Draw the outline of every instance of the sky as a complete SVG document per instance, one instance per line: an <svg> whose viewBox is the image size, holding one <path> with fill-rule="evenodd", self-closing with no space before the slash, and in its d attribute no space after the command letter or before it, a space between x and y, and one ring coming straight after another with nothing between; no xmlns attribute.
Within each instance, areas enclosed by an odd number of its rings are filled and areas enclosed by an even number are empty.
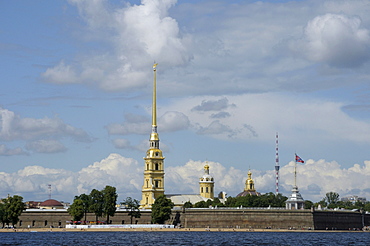
<svg viewBox="0 0 370 246"><path fill-rule="evenodd" d="M140 201L144 166L143 158L149 146L153 77L152 64L157 62L157 110L160 145L165 157L165 194L197 194L199 177L203 175L203 167L207 162L214 177L216 193L223 191L233 197L243 190L248 171L252 171L256 190L262 193L275 192L275 135L279 134L280 193L289 197L294 181L294 154L298 154L305 162L297 164L297 184L304 199L316 202L321 200L327 192L337 192L342 197L354 195L370 198L370 82L370 0L239 1L213 0L152 0L132 1L86 0L0 1L0 86L0 197L18 194L26 200L42 201L49 198L51 184L51 198L72 203L74 196L110 185L117 188L119 202L130 196Z"/></svg>

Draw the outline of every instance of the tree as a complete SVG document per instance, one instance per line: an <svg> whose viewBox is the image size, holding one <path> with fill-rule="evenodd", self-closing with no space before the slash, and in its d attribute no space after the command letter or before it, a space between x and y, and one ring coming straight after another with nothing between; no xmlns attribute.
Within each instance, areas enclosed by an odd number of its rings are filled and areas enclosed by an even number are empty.
<svg viewBox="0 0 370 246"><path fill-rule="evenodd" d="M140 203L138 200L134 199L130 198L132 197L128 197L120 204L125 205L126 209L127 211L128 209L128 215L130 216L131 224L133 224L133 218L140 218L141 216L140 210L139 209Z"/></svg>
<svg viewBox="0 0 370 246"><path fill-rule="evenodd" d="M75 196L75 199L79 199L81 200L83 204L84 216L84 221L88 220L87 219L87 213L91 210L89 210L92 203L91 201L91 197L90 196L85 194L82 194L78 196Z"/></svg>
<svg viewBox="0 0 370 246"><path fill-rule="evenodd" d="M5 207L5 205L1 200L0 203L0 222L2 223L2 227L4 227L6 223Z"/></svg>
<svg viewBox="0 0 370 246"><path fill-rule="evenodd" d="M370 202L367 202L364 206L364 210L370 212Z"/></svg>
<svg viewBox="0 0 370 246"><path fill-rule="evenodd" d="M72 217L74 222L75 221L79 221L83 218L84 214L84 205L82 200L78 198L75 197L75 198L72 205L68 208L68 212Z"/></svg>
<svg viewBox="0 0 370 246"><path fill-rule="evenodd" d="M102 192L98 190L94 189L93 189L90 194L91 204L89 208L90 211L94 213L96 217L96 221L98 221L98 218L102 216L103 214L103 209L104 197Z"/></svg>
<svg viewBox="0 0 370 246"><path fill-rule="evenodd" d="M304 209L311 209L312 205L313 207L313 202L309 200L305 200L304 203Z"/></svg>
<svg viewBox="0 0 370 246"><path fill-rule="evenodd" d="M116 204L118 195L117 195L115 187L109 186L108 185L102 190L103 198L103 214L107 216L107 222L109 225L109 217L114 215L116 211Z"/></svg>
<svg viewBox="0 0 370 246"><path fill-rule="evenodd" d="M325 200L328 204L329 209L330 207L332 208L336 206L339 200L339 194L335 192L328 192L327 194L326 192Z"/></svg>
<svg viewBox="0 0 370 246"><path fill-rule="evenodd" d="M164 224L166 220L167 220L170 218L172 207L173 209L174 204L171 200L166 198L165 195L160 195L155 201L152 207L152 221L153 223Z"/></svg>
<svg viewBox="0 0 370 246"><path fill-rule="evenodd" d="M183 208L192 208L193 206L193 204L189 201L188 201L184 203Z"/></svg>
<svg viewBox="0 0 370 246"><path fill-rule="evenodd" d="M23 211L24 209L23 197L16 195L12 196L14 197L9 196L8 198L2 199L2 203L0 209L3 212L0 212L1 217L1 221L4 227L5 224L8 225L11 223L13 227L19 221L19 217Z"/></svg>

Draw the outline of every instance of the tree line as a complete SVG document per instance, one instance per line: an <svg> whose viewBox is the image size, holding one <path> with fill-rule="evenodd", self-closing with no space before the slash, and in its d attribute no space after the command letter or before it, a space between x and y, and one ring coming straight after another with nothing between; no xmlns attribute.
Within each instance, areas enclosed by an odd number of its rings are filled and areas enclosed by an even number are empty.
<svg viewBox="0 0 370 246"><path fill-rule="evenodd" d="M110 223L109 217L114 216L116 211L117 197L116 188L111 186L107 186L101 191L94 189L88 194L82 194L75 197L72 204L67 211L72 217L73 221L80 221L84 218L85 223L86 221L87 213L94 213L96 217L96 222L98 222L100 217L106 216L106 224ZM172 209L174 205L171 200L162 195L156 199L152 207L152 223L164 224L170 217ZM141 218L140 208L139 210L140 205L139 201L130 197L128 197L119 204L124 206L130 217L131 225L133 222L133 218Z"/></svg>
<svg viewBox="0 0 370 246"><path fill-rule="evenodd" d="M217 198L212 199L214 200L209 199L206 201L201 201L194 204L188 201L184 205L185 208L207 208L211 206L214 207L270 207L268 206L275 207L285 207L285 202L287 199L287 197L280 194L276 195L271 192L259 196L251 195L244 196L238 197L228 197L224 204Z"/></svg>

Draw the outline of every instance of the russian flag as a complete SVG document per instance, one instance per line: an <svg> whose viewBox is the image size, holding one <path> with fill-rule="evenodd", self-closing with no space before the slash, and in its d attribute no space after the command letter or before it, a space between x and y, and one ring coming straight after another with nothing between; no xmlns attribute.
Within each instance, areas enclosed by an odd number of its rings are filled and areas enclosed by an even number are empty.
<svg viewBox="0 0 370 246"><path fill-rule="evenodd" d="M295 154L295 161L297 162L304 163L304 162L299 156Z"/></svg>

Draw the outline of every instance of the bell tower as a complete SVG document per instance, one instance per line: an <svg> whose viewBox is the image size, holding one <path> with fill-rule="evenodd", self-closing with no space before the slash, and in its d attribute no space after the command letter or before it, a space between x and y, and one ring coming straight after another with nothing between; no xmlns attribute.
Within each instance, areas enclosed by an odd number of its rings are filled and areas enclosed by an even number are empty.
<svg viewBox="0 0 370 246"><path fill-rule="evenodd" d="M199 183L200 187L200 195L205 198L214 199L214 181L213 177L209 174L209 167L207 163L204 167L204 174L200 179Z"/></svg>
<svg viewBox="0 0 370 246"><path fill-rule="evenodd" d="M145 162L144 169L144 183L142 187L142 193L141 208L151 208L156 198L164 194L164 158L161 151L159 147L159 137L157 131L156 101L156 72L157 62L153 66L154 77L153 86L152 113L152 130L150 136L149 143L149 147L144 158Z"/></svg>

